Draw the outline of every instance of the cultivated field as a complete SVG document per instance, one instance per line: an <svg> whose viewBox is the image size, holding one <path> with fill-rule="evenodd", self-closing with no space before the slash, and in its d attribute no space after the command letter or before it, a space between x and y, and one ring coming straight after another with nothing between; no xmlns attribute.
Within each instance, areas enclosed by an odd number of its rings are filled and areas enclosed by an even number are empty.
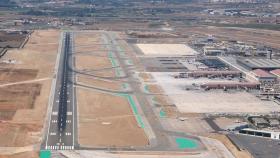
<svg viewBox="0 0 280 158"><path fill-rule="evenodd" d="M51 84L55 62L57 56L58 44L60 33L60 31L48 30L41 31L36 31L32 34L30 39L23 49L12 49L7 52L5 56L2 57L0 61L9 60L16 61L12 64L1 64L2 68L0 72L0 120L5 122L0 122L0 147L24 147L22 151L16 148L7 149L7 153L12 153L28 151L32 151L28 157L35 157L36 152L32 152L36 148L27 148L27 146L25 151L25 146L32 145L39 145L43 137L42 128L45 122L47 108ZM26 157L27 153L21 153L10 156L13 157Z"/></svg>

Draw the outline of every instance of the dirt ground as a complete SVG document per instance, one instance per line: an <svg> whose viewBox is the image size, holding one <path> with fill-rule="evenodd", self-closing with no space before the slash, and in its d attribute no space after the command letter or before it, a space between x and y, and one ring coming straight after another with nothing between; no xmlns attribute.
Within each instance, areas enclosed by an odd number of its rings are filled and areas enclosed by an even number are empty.
<svg viewBox="0 0 280 158"><path fill-rule="evenodd" d="M143 129L139 127L131 108L126 98L107 93L98 92L93 90L89 90L78 88L77 91L77 96L79 115L79 142L82 146L95 147L120 147L143 146L148 144L148 140ZM74 36L76 37L75 42L76 52L90 52L88 53L81 53L76 55L76 68L81 71L89 72L92 70L107 68L112 67L112 64L108 57L109 50L107 50L103 44L103 40L100 33L79 33ZM78 81L90 85L106 89L120 90L123 82L97 79L81 74L79 74ZM92 72L95 76L110 77L115 77L116 73L114 69L109 69L105 71L96 71Z"/></svg>
<svg viewBox="0 0 280 158"><path fill-rule="evenodd" d="M112 66L110 60L108 58L104 57L98 57L91 55L79 55L77 56L76 57L76 68L79 70L93 70L105 68L108 68Z"/></svg>
<svg viewBox="0 0 280 158"><path fill-rule="evenodd" d="M140 74L139 72L139 77L142 78L143 81L146 82L150 81L152 78L152 77L149 73L141 72Z"/></svg>
<svg viewBox="0 0 280 158"><path fill-rule="evenodd" d="M143 146L149 144L143 129L138 126L129 104L125 98L108 94L91 91L80 89L79 88L77 92L78 96L79 120L79 142L82 146L99 147L110 147L114 146L116 147L139 146Z"/></svg>
<svg viewBox="0 0 280 158"><path fill-rule="evenodd" d="M278 49L280 48L279 44L280 42L280 35L279 31L263 30L258 29L240 28L228 28L216 27L210 26L212 27L196 27L188 28L181 30L180 31L188 33L194 33L208 35L210 34L219 37L224 37L229 39L233 39L245 42L254 43L260 43Z"/></svg>
<svg viewBox="0 0 280 158"><path fill-rule="evenodd" d="M0 31L0 47L5 47L16 48L20 47L20 46L25 39L26 35L27 34L20 34L20 32L17 32L10 34L4 31Z"/></svg>
<svg viewBox="0 0 280 158"><path fill-rule="evenodd" d="M150 93L163 93L164 92L161 87L155 84L151 84L147 85L147 88Z"/></svg>
<svg viewBox="0 0 280 158"><path fill-rule="evenodd" d="M9 64L8 68L21 69L31 69L38 70L38 74L37 74L36 78L51 77L52 77L54 71L50 68L53 68L56 60L59 39L60 35L59 31L51 30L45 30L43 31L35 31L31 36L28 42L23 49L15 49L9 50L6 54L2 59L3 60L14 60L17 62L14 64Z"/></svg>
<svg viewBox="0 0 280 158"><path fill-rule="evenodd" d="M180 114L179 113L176 107L172 102L168 100L168 96L158 95L156 96L154 96L153 101L154 99L155 103L156 106L161 108L165 113L167 117L176 117Z"/></svg>
<svg viewBox="0 0 280 158"><path fill-rule="evenodd" d="M31 124L23 124L5 123L1 123L0 126L0 133L5 136L4 137L2 136L0 138L0 146L5 147L19 147L28 145L38 143L34 137L39 137L39 135L35 133L42 129L41 128L39 125ZM35 132L34 133L34 134L31 133Z"/></svg>
<svg viewBox="0 0 280 158"><path fill-rule="evenodd" d="M96 32L94 33L76 33L75 36L75 44L80 45L87 45L98 44L102 44L102 37L100 36L101 34Z"/></svg>
<svg viewBox="0 0 280 158"><path fill-rule="evenodd" d="M0 84L4 83L8 83L22 81L30 80L36 78L38 71L39 70L29 69L0 69Z"/></svg>
<svg viewBox="0 0 280 158"><path fill-rule="evenodd" d="M103 41L102 37L100 33L87 33L89 34L81 33L77 33L79 34L75 34L75 53L79 53L75 56L76 60L76 68L80 71L96 70L101 69L108 68L112 67L112 64L108 57L108 51L102 43ZM92 72L94 75L104 77L115 77L115 71L112 69L106 69L108 70L98 71Z"/></svg>
<svg viewBox="0 0 280 158"><path fill-rule="evenodd" d="M57 55L59 37L61 32L53 30L37 30L31 35L30 39L23 49L10 49L1 59L1 61L6 60L14 60L16 64L5 64L0 71L0 83L1 85L0 96L0 147L19 147L36 144L39 144L43 136L42 130L45 120L53 73L55 63ZM36 157L33 152L24 153L10 156L8 157ZM30 83L20 84L21 81L30 81ZM5 83L14 84L8 86L4 85ZM3 156L0 152L0 157Z"/></svg>
<svg viewBox="0 0 280 158"><path fill-rule="evenodd" d="M31 151L29 152L25 152L17 154L11 155L7 156L9 155L5 156L1 156L0 154L0 158L38 158L39 157L39 153L37 152Z"/></svg>
<svg viewBox="0 0 280 158"><path fill-rule="evenodd" d="M107 89L114 90L121 90L122 86L121 82L114 81L108 80L104 81L106 80L95 79L91 77L84 76L80 76L77 78L78 82L79 82L83 84L91 86L96 87Z"/></svg>
<svg viewBox="0 0 280 158"><path fill-rule="evenodd" d="M87 72L85 73L91 74L95 76L104 77L115 77L115 73L114 69L108 69L100 71L90 71L93 70L98 70L111 67L111 64L109 60L108 62L106 58L97 58L90 56L76 56L76 69L81 72Z"/></svg>
<svg viewBox="0 0 280 158"><path fill-rule="evenodd" d="M37 96L40 95L41 85L39 84L34 84L30 83L32 84L25 84L9 86L0 88L0 119L3 120L10 120L18 109L32 109L34 106L34 100L35 102Z"/></svg>

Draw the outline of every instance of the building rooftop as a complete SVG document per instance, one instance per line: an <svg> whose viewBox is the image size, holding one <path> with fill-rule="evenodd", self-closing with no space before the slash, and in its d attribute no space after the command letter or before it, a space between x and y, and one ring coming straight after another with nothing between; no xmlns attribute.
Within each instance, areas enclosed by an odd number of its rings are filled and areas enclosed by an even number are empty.
<svg viewBox="0 0 280 158"><path fill-rule="evenodd" d="M261 77L266 78L275 77L275 76L266 71L265 71L261 69L255 69L257 70L253 70L252 73L256 75L256 77Z"/></svg>
<svg viewBox="0 0 280 158"><path fill-rule="evenodd" d="M253 120L255 124L268 124L268 123L264 118L260 117L253 117L252 120Z"/></svg>
<svg viewBox="0 0 280 158"><path fill-rule="evenodd" d="M276 76L280 76L280 69L276 69L271 71L270 72L270 73L276 75Z"/></svg>
<svg viewBox="0 0 280 158"><path fill-rule="evenodd" d="M280 69L280 60L274 59L238 59L237 61L242 64L247 66L248 67L252 69Z"/></svg>

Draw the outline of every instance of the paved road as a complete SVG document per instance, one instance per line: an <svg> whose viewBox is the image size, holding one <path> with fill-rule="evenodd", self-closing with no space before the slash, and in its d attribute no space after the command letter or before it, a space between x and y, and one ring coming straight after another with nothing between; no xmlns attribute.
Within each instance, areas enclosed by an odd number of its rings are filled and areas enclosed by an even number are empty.
<svg viewBox="0 0 280 158"><path fill-rule="evenodd" d="M56 76L56 83L55 88L53 94L54 94L53 101L52 110L50 118L48 132L44 143L42 148L49 150L73 150L75 145L76 121L76 108L75 93L75 89L73 86L74 76L74 72L70 71L69 67L73 67L74 63L74 59L71 55L73 46L73 38L71 33L64 33L60 58L58 69Z"/></svg>

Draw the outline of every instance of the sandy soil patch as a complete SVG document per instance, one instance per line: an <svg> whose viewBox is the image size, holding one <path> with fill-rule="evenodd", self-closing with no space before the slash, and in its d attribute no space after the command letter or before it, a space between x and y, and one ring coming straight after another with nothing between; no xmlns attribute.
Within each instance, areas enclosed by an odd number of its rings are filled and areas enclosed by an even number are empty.
<svg viewBox="0 0 280 158"><path fill-rule="evenodd" d="M33 32L31 37L30 38L28 42L25 46L25 48L30 45L37 44L42 45L46 45L56 43L58 44L59 42L58 38L60 35L60 31L56 30L37 30Z"/></svg>
<svg viewBox="0 0 280 158"><path fill-rule="evenodd" d="M152 79L152 76L148 73L146 73L142 72L144 73L139 73L139 77L143 79L144 82L146 82Z"/></svg>
<svg viewBox="0 0 280 158"><path fill-rule="evenodd" d="M79 55L77 56L76 57L76 68L79 70L93 70L105 68L109 68L113 66L112 65L110 61L107 57L98 57L91 55Z"/></svg>
<svg viewBox="0 0 280 158"><path fill-rule="evenodd" d="M153 84L148 84L147 86L147 90L151 93L163 93L164 91L163 92L162 88L157 85Z"/></svg>
<svg viewBox="0 0 280 158"><path fill-rule="evenodd" d="M177 117L179 113L176 106L169 100L167 96L157 95L158 96L154 96L153 100L155 101L155 105L158 107L159 107L163 110L167 117Z"/></svg>
<svg viewBox="0 0 280 158"><path fill-rule="evenodd" d="M121 90L122 86L123 85L119 82L116 82L108 80L104 81L105 80L100 80L92 78L93 77L79 76L78 78L78 82L80 82L80 83L96 87L98 87L106 89L117 90Z"/></svg>
<svg viewBox="0 0 280 158"><path fill-rule="evenodd" d="M48 77L52 75L52 69L54 66L57 53L58 45L58 43L60 35L59 31L47 30L43 30L45 31L35 31L30 38L29 42L25 45L24 49L17 49L9 50L7 54L4 56L2 60L6 60L11 59L16 61L16 64L12 65L9 65L10 68L25 69L33 69L38 70L38 73L37 78Z"/></svg>
<svg viewBox="0 0 280 158"><path fill-rule="evenodd" d="M30 80L36 78L38 71L39 70L29 69L0 69L0 84L5 83L15 82L20 81Z"/></svg>
<svg viewBox="0 0 280 158"><path fill-rule="evenodd" d="M76 33L75 36L75 44L80 45L92 44L93 43L98 44L102 44L102 36L101 38L100 33L96 32L94 33Z"/></svg>
<svg viewBox="0 0 280 158"><path fill-rule="evenodd" d="M29 125L20 124L2 123L0 125L0 136L1 134L0 141L0 146L7 147L18 147L28 145L35 143L37 143L34 137L36 137L36 135L32 135L32 132L36 132L41 129L41 127L37 125L27 124Z"/></svg>
<svg viewBox="0 0 280 158"><path fill-rule="evenodd" d="M81 145L86 146L110 147L114 146L118 147L131 146L143 146L148 144L148 141L146 137L143 129L138 126L127 99L117 96L79 89L77 92L78 96L79 120L79 141Z"/></svg>
<svg viewBox="0 0 280 158"><path fill-rule="evenodd" d="M188 46L183 44L137 44L138 48L140 48L142 52L146 55L194 55L198 54L197 52Z"/></svg>
<svg viewBox="0 0 280 158"><path fill-rule="evenodd" d="M53 76L54 65L56 61L60 32L53 30L42 30L38 31L35 31L31 36L29 41L23 49L15 49L9 50L5 56L0 60L6 60L11 59L17 62L14 64L6 64L4 69L12 70L1 74L1 82L14 82L33 79L44 79L46 80L34 83L10 86L1 88L0 100L2 100L1 106L4 110L0 110L2 116L5 115L4 118L12 115L12 117L4 123L0 123L0 146L8 146L15 147L28 145L41 142L42 136L42 131L47 109L48 99L50 92L51 80ZM14 110L11 115L11 109ZM5 110L9 112L2 112Z"/></svg>
<svg viewBox="0 0 280 158"><path fill-rule="evenodd" d="M12 155L7 155L3 156L5 155L0 155L0 158L28 158L26 157L31 158L38 158L39 157L39 153L37 152L31 151L29 152L25 152Z"/></svg>
<svg viewBox="0 0 280 158"><path fill-rule="evenodd" d="M4 119L4 120L12 118L14 113L19 109L32 109L34 105L34 102L37 96L40 94L41 86L40 84L23 84L21 85L8 86L6 87L0 88L0 119ZM8 112L11 115L7 115Z"/></svg>
<svg viewBox="0 0 280 158"><path fill-rule="evenodd" d="M75 44L75 52L78 53L84 53L86 52L103 55L106 55L106 50L107 50L109 49L105 48L105 46L97 44L98 45L95 45L91 43L92 44L79 44L81 45Z"/></svg>
<svg viewBox="0 0 280 158"><path fill-rule="evenodd" d="M10 34L4 31L0 31L0 47L5 48L5 47L14 48L19 48L22 43L25 39L25 37L28 35L24 33L25 34L20 34L20 32L18 32L14 34Z"/></svg>
<svg viewBox="0 0 280 158"><path fill-rule="evenodd" d="M108 68L112 67L112 65L109 59L104 57L97 57L90 55L84 55L80 56L76 56L76 67L78 70L79 71L87 71L87 72L97 76L106 77L115 77L115 71L114 69L110 69L99 71L94 71L90 72L90 70L98 70L106 68Z"/></svg>

